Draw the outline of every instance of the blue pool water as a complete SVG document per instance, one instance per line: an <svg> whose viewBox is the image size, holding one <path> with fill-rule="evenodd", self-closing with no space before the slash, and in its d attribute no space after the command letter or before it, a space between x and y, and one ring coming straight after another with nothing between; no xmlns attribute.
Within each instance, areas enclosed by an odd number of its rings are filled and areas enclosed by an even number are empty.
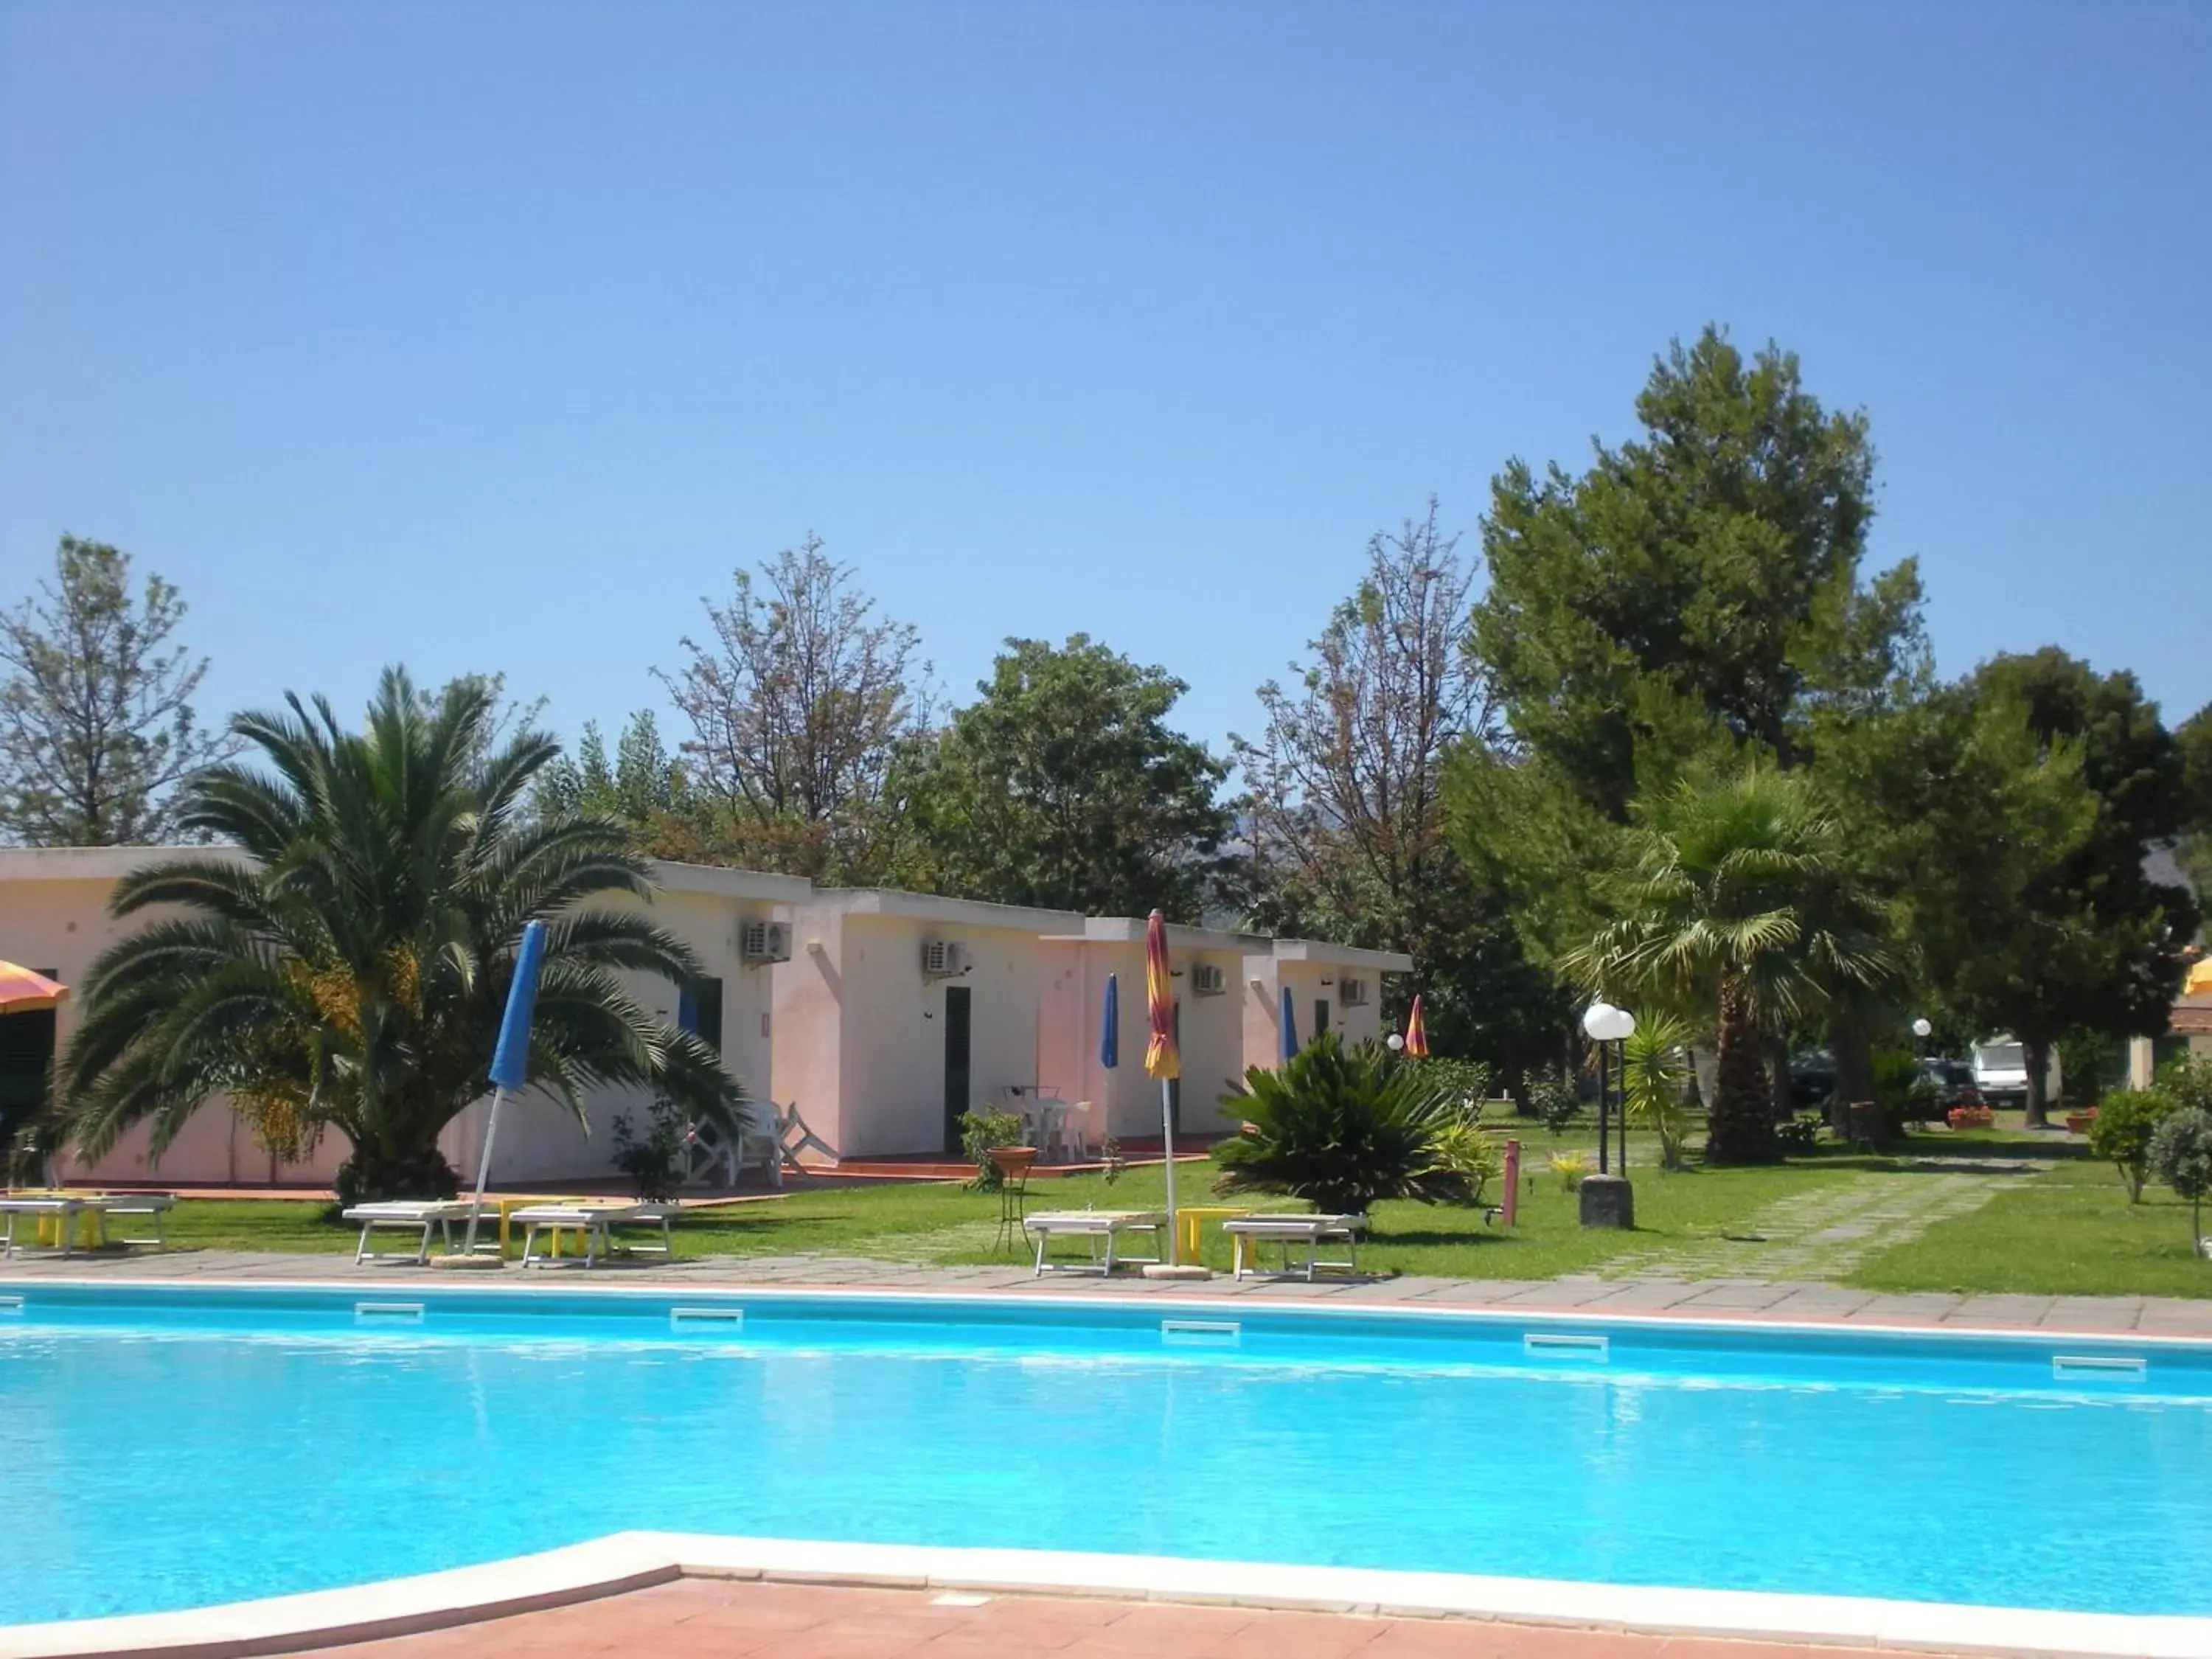
<svg viewBox="0 0 2212 1659"><path fill-rule="evenodd" d="M214 1291L27 1285L0 1292L0 1487L12 1495L0 1624L179 1607L438 1570L632 1528L1139 1553L2142 1613L2212 1613L2212 1354L2201 1348L2058 1339L1971 1340L1116 1306L683 1298L676 1307L744 1311L743 1322L673 1318L668 1295Z"/></svg>

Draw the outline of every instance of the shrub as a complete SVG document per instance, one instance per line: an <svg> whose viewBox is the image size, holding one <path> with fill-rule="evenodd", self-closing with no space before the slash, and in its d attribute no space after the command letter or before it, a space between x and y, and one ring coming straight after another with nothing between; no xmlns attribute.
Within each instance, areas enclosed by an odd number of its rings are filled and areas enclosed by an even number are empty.
<svg viewBox="0 0 2212 1659"><path fill-rule="evenodd" d="M2150 1089L2121 1091L2107 1096L2100 1104L2087 1136L2094 1155L2113 1163L2128 1190L2130 1203L2140 1202L2147 1176L2151 1143L2160 1125L2180 1109L2180 1102L2163 1086Z"/></svg>
<svg viewBox="0 0 2212 1659"><path fill-rule="evenodd" d="M1564 1133L1572 1124L1580 1109L1576 1083L1563 1071L1555 1067L1538 1072L1528 1078L1525 1088L1530 1110L1543 1121L1548 1132L1555 1137Z"/></svg>
<svg viewBox="0 0 2212 1659"><path fill-rule="evenodd" d="M1496 1084L1496 1069L1483 1061L1432 1056L1419 1061L1424 1072L1440 1086L1448 1099L1457 1106L1479 1108Z"/></svg>
<svg viewBox="0 0 2212 1659"><path fill-rule="evenodd" d="M2175 1058L2160 1069L2156 1085L2175 1100L2178 1109L2193 1109L2212 1111L2212 1059L2187 1054Z"/></svg>
<svg viewBox="0 0 2212 1659"><path fill-rule="evenodd" d="M1785 1152L1805 1153L1815 1149L1824 1123L1819 1116L1803 1115L1791 1118L1777 1124L1776 1139Z"/></svg>
<svg viewBox="0 0 2212 1659"><path fill-rule="evenodd" d="M1686 1047L1690 1032L1686 1023L1673 1016L1657 1015L1641 1022L1624 1045L1624 1105L1632 1125L1653 1130L1659 1139L1662 1168L1671 1170L1682 1168L1684 1149L1693 1122L1684 1097L1691 1070Z"/></svg>
<svg viewBox="0 0 2212 1659"><path fill-rule="evenodd" d="M976 1165L976 1174L968 1184L975 1190L996 1191L1003 1183L1002 1173L988 1155L993 1150L1020 1145L1024 1129L1020 1115L1000 1111L965 1112L959 1118L963 1156Z"/></svg>
<svg viewBox="0 0 2212 1659"><path fill-rule="evenodd" d="M1480 1206L1486 1187L1503 1172L1503 1152L1498 1143L1481 1127L1480 1100L1450 1113L1432 1135L1431 1151L1438 1166L1463 1176L1469 1188L1464 1202Z"/></svg>
<svg viewBox="0 0 2212 1659"><path fill-rule="evenodd" d="M2212 1112L2194 1105L2177 1111L2160 1123L2151 1139L2148 1164L2156 1177L2191 1206L2193 1247L2201 1255L2203 1236L2201 1223L2201 1203L2212 1192Z"/></svg>
<svg viewBox="0 0 2212 1659"><path fill-rule="evenodd" d="M1217 1147L1220 1192L1279 1194L1304 1199L1325 1212L1364 1213L1378 1199L1406 1198L1425 1202L1468 1202L1468 1176L1439 1160L1434 1142L1452 1120L1450 1103L1419 1060L1399 1060L1372 1043L1348 1048L1334 1032L1322 1034L1277 1070L1251 1067L1243 1084L1222 1098L1224 1112L1244 1121L1240 1133Z"/></svg>
<svg viewBox="0 0 2212 1659"><path fill-rule="evenodd" d="M1563 1190L1574 1192L1590 1171L1589 1159L1580 1152L1563 1152L1549 1154L1548 1167L1551 1172L1559 1177Z"/></svg>
<svg viewBox="0 0 2212 1659"><path fill-rule="evenodd" d="M679 1185L684 1153L690 1138L689 1124L673 1102L662 1096L655 1099L650 1109L647 1130L641 1138L634 1134L632 1121L627 1114L616 1114L611 1121L615 1167L630 1177L637 1196L645 1201L665 1201L674 1198Z"/></svg>
<svg viewBox="0 0 2212 1659"><path fill-rule="evenodd" d="M1920 1060L1903 1049L1877 1049L1870 1058L1874 1099L1888 1134L1899 1135L1908 1122L1923 1123L1943 1115L1940 1090L1927 1075ZM1845 1122L1841 1111L1852 1103L1838 1101L1838 1123Z"/></svg>

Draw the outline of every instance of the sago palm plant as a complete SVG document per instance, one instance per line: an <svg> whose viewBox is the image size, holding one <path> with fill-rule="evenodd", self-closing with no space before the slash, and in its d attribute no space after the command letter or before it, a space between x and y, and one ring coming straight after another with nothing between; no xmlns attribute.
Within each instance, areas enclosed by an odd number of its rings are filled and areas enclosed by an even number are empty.
<svg viewBox="0 0 2212 1659"><path fill-rule="evenodd" d="M352 1145L338 1182L342 1198L451 1194L456 1179L437 1147L441 1130L488 1088L486 1077L524 924L543 918L549 933L530 1051L531 1078L582 1121L586 1091L610 1084L653 1089L691 1115L736 1127L744 1099L712 1049L641 1004L622 978L638 972L678 981L698 971L689 950L638 909L593 907L597 896L647 896L649 872L613 822L585 816L534 821L523 810L533 778L558 752L552 738L534 730L497 739L493 699L483 685L459 681L433 702L394 669L384 674L362 732L344 731L325 700L232 721L257 758L204 773L190 791L182 824L237 850L165 859L118 884L113 913L158 918L103 954L87 979L87 1016L62 1065L64 1127L87 1158L100 1155L131 1125L147 1123L155 1158L204 1102L227 1096L273 1149L293 1155L331 1128Z"/></svg>
<svg viewBox="0 0 2212 1659"><path fill-rule="evenodd" d="M1881 939L1876 908L1851 892L1833 827L1802 777L1755 768L1714 786L1686 780L1657 802L1632 840L1632 860L1608 885L1619 918L1567 960L1568 969L1593 988L1617 993L1642 992L1667 1007L1713 1011L1717 1018L1717 1081L1711 1113L1709 1155L1719 1162L1764 1162L1779 1158L1762 1054L1762 1036L1818 1013L1846 988L1875 986L1894 973L1893 960Z"/></svg>
<svg viewBox="0 0 2212 1659"><path fill-rule="evenodd" d="M1364 1213L1373 1202L1388 1197L1458 1204L1474 1201L1469 1177L1446 1141L1458 1115L1446 1079L1424 1073L1419 1063L1382 1054L1370 1045L1347 1047L1334 1032L1325 1032L1275 1071L1255 1066L1223 1102L1224 1110L1245 1121L1239 1134L1220 1144L1214 1154L1224 1172L1217 1185L1220 1192L1279 1194L1305 1199L1325 1213Z"/></svg>

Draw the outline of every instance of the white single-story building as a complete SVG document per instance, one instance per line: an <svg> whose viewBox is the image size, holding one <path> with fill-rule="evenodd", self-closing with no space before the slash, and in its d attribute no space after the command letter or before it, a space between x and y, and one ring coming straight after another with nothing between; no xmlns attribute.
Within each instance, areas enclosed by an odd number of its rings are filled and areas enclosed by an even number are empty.
<svg viewBox="0 0 2212 1659"><path fill-rule="evenodd" d="M700 960L699 977L683 988L640 975L636 987L649 1004L714 1042L762 1113L795 1108L807 1135L805 1161L957 1153L963 1112L1047 1097L1090 1104L1085 1138L1148 1139L1159 1133L1159 1094L1142 1069L1146 1035L1142 921L878 890L817 889L803 878L661 861L651 910ZM1199 1137L1234 1129L1218 1102L1248 1066L1278 1063L1279 990L1291 988L1302 1038L1325 1026L1354 1041L1379 1035L1380 976L1411 969L1404 956L1256 935L1175 927L1169 931L1182 1041L1178 1127ZM208 848L0 849L0 957L81 986L99 954L140 922L111 918L108 900L118 878L154 859L214 852ZM210 1100L155 1164L142 1128L89 1169L63 1168L68 1179L193 1185L325 1185L349 1150L334 1133L296 1164L277 1164L224 1101ZM607 1091L590 1100L588 1133L550 1098L525 1095L501 1115L491 1177L503 1185L598 1179L611 1169L613 1116L643 1117L650 1103L633 1091ZM52 1011L0 1015L0 1132L42 1096L49 1067L72 1036L82 1004L74 996ZM473 1170L483 1144L489 1098L450 1125L441 1144L457 1170ZM1107 975L1119 975L1121 1056L1110 1072L1098 1060Z"/></svg>
<svg viewBox="0 0 2212 1659"><path fill-rule="evenodd" d="M1046 1089L1070 1104L1089 1108L1078 1116L1085 1139L1095 1146L1105 1138L1152 1139L1162 1133L1160 1086L1143 1069L1149 1032L1144 951L1147 923L1137 918L1092 917L1075 933L1042 940L1042 986L1039 1042L1039 1079ZM1172 926L1167 930L1182 1077L1171 1090L1176 1130L1200 1135L1234 1132L1237 1121L1220 1114L1218 1103L1248 1066L1239 995L1248 958L1273 943L1262 936ZM1109 977L1115 985L1118 1036L1116 1065L1108 1068L1102 1059L1106 988Z"/></svg>

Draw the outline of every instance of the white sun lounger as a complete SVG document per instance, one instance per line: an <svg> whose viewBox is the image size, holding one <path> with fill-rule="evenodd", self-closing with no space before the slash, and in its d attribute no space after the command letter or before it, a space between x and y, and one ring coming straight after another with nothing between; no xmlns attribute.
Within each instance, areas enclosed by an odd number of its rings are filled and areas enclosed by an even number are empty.
<svg viewBox="0 0 2212 1659"><path fill-rule="evenodd" d="M167 1248L162 1218L176 1201L174 1194L57 1192L0 1195L0 1256L14 1255L21 1249L15 1234L18 1216L59 1221L59 1255L74 1255L77 1217L91 1217L94 1248L112 1243ZM154 1238L112 1238L106 1223L116 1216L149 1216L154 1219Z"/></svg>
<svg viewBox="0 0 2212 1659"><path fill-rule="evenodd" d="M1344 1214L1252 1214L1224 1219L1221 1224L1232 1241L1232 1272L1236 1280L1259 1272L1259 1243L1273 1240L1283 1247L1284 1262L1281 1277L1298 1276L1300 1270L1291 1266L1291 1253L1294 1246L1302 1243L1307 1248L1302 1277L1310 1283L1316 1280L1319 1267L1343 1267L1357 1273L1356 1243L1368 1224L1364 1216ZM1348 1253L1343 1260L1323 1261L1318 1254L1324 1242L1343 1242Z"/></svg>
<svg viewBox="0 0 2212 1659"><path fill-rule="evenodd" d="M433 1229L441 1232L444 1251L453 1254L452 1224L467 1218L472 1207L471 1201L459 1199L447 1200L382 1200L358 1205L343 1211L343 1218L360 1224L362 1229L355 1264L374 1261L410 1261L420 1266L428 1262ZM418 1245L414 1252L373 1253L370 1248L373 1232L377 1229L418 1231Z"/></svg>
<svg viewBox="0 0 2212 1659"><path fill-rule="evenodd" d="M19 1246L15 1234L18 1218L30 1218L35 1220L58 1218L60 1243L58 1253L65 1257L73 1254L76 1216L94 1211L92 1200L80 1197L9 1197L0 1198L0 1257L10 1256L29 1247Z"/></svg>
<svg viewBox="0 0 2212 1659"><path fill-rule="evenodd" d="M661 1240L658 1245L631 1243L625 1248L665 1255L671 1253L670 1220L678 1212L677 1205L642 1202L629 1204L541 1204L516 1209L509 1219L526 1227L522 1266L544 1266L555 1258L538 1256L534 1247L539 1231L575 1230L585 1235L585 1252L580 1265L589 1267L611 1252L611 1229L619 1226L658 1226Z"/></svg>
<svg viewBox="0 0 2212 1659"><path fill-rule="evenodd" d="M1023 1227L1035 1239L1035 1277L1048 1273L1093 1273L1109 1277L1117 1258L1117 1243L1125 1232L1149 1232L1153 1237L1153 1255L1149 1257L1120 1256L1124 1262L1158 1261L1166 1218L1163 1212L1089 1210L1041 1212L1024 1218ZM1091 1246L1090 1260L1080 1263L1048 1261L1047 1247L1055 1235L1085 1238ZM1099 1246L1103 1240L1103 1258Z"/></svg>

